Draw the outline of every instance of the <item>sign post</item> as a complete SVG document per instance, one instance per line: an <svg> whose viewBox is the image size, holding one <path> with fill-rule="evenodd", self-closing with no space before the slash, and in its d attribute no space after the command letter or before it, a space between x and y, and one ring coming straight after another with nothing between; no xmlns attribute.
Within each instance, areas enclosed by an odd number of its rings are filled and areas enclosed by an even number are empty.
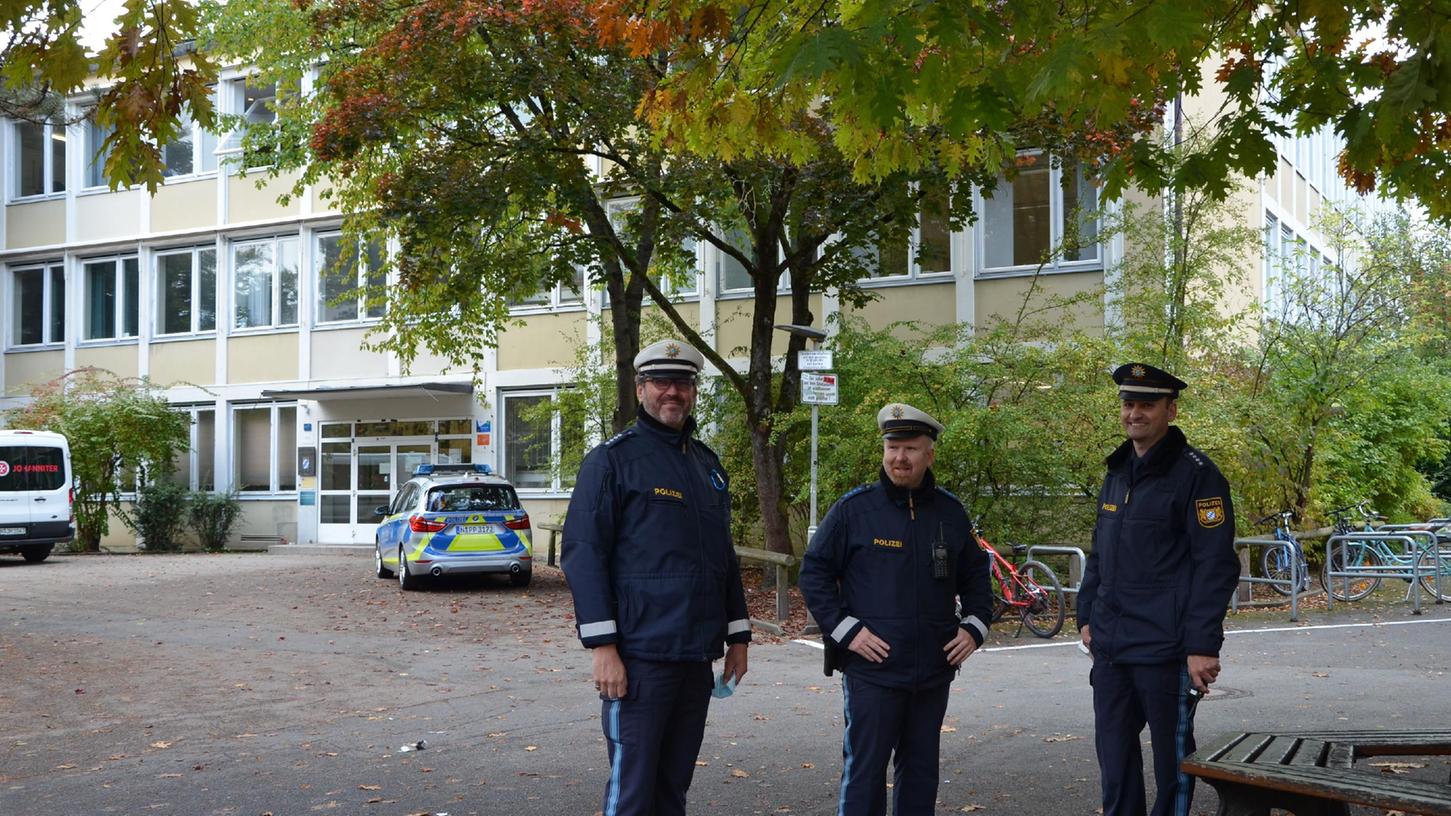
<svg viewBox="0 0 1451 816"><path fill-rule="evenodd" d="M830 368L832 361L832 352L828 350L811 352L802 351L798 359L801 370L801 402L811 405L810 519L808 529L808 542L813 537L817 526L817 492L819 405L836 405L839 401L839 384L837 375L830 373L819 373L808 369L808 362L813 365L820 364ZM807 355L816 355L808 361Z"/></svg>

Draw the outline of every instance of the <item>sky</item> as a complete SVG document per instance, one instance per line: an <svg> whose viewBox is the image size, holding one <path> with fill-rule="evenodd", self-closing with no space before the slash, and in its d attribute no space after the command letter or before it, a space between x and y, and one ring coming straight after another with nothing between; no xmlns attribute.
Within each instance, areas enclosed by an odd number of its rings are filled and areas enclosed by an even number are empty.
<svg viewBox="0 0 1451 816"><path fill-rule="evenodd" d="M103 46L106 39L114 30L114 21L124 8L124 0L83 0L82 5L84 12L82 23L81 43L90 51L97 51Z"/></svg>

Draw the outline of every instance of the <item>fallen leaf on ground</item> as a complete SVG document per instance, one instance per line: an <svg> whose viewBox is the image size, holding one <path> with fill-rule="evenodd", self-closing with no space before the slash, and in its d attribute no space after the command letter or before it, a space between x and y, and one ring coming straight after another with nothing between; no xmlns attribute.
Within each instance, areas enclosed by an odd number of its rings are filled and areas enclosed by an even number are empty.
<svg viewBox="0 0 1451 816"><path fill-rule="evenodd" d="M1078 740L1082 738L1076 735L1064 734L1055 734L1044 738L1044 743L1056 743Z"/></svg>
<svg viewBox="0 0 1451 816"><path fill-rule="evenodd" d="M1399 774L1406 774L1412 769L1418 769L1427 767L1426 763L1386 761L1379 761L1368 763L1373 767L1377 767L1381 769L1382 773Z"/></svg>
<svg viewBox="0 0 1451 816"><path fill-rule="evenodd" d="M959 812L974 812L984 810L985 806L978 804L970 804L961 808Z"/></svg>
<svg viewBox="0 0 1451 816"><path fill-rule="evenodd" d="M170 741L161 740L151 743L149 747L160 749L165 749L171 747L173 743Z"/></svg>
<svg viewBox="0 0 1451 816"><path fill-rule="evenodd" d="M945 725L941 727L941 733L954 733L957 731L957 727Z"/></svg>
<svg viewBox="0 0 1451 816"><path fill-rule="evenodd" d="M733 769L731 772L731 776L738 778L747 778L751 775L748 772L742 769Z"/></svg>
<svg viewBox="0 0 1451 816"><path fill-rule="evenodd" d="M370 785L364 784L358 786L360 790L374 791L378 791L382 789L382 785Z"/></svg>

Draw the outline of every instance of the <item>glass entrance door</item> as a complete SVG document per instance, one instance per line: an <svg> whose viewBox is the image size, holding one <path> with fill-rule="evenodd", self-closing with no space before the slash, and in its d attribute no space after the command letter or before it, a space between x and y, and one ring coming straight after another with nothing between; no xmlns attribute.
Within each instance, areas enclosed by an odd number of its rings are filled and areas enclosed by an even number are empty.
<svg viewBox="0 0 1451 816"><path fill-rule="evenodd" d="M321 459L319 540L326 543L348 542L365 544L373 542L376 528L383 518L376 513L378 507L390 504L401 486L411 478L418 465L433 462L435 457L435 445L431 442L421 442L415 438L406 440L377 439L324 442Z"/></svg>

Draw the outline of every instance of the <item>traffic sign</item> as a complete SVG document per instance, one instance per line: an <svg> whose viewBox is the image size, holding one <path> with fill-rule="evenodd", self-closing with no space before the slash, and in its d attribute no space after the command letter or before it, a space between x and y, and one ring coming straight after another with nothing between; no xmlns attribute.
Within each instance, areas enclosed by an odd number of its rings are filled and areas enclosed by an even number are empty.
<svg viewBox="0 0 1451 816"><path fill-rule="evenodd" d="M798 352L798 369L802 371L827 371L833 367L833 350L817 350L811 351L803 350Z"/></svg>

